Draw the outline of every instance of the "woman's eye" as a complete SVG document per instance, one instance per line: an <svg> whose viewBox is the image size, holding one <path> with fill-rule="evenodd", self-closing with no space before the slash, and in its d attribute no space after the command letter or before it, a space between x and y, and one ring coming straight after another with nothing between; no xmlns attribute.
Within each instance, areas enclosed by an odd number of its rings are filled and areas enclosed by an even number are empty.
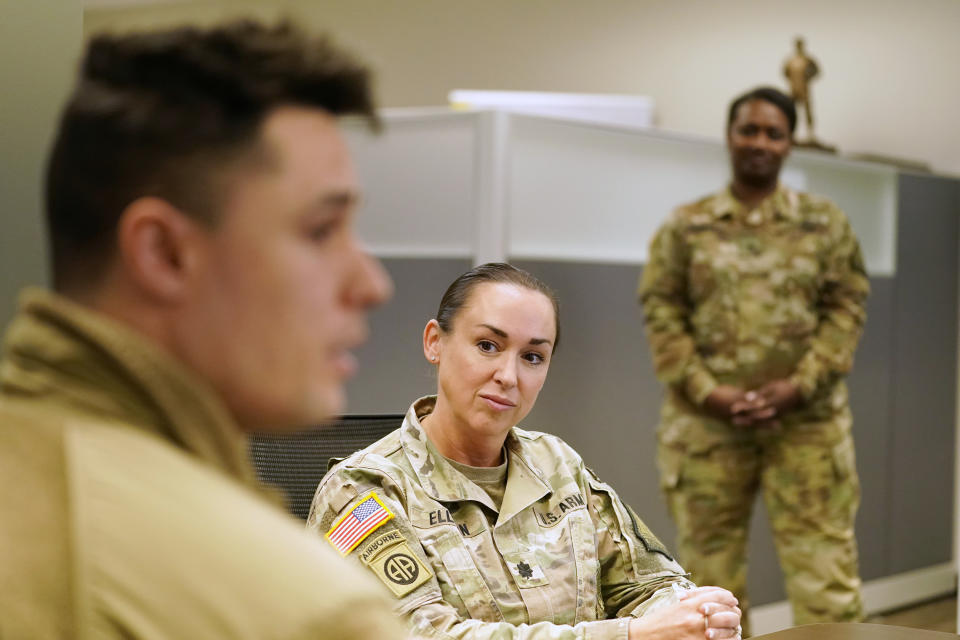
<svg viewBox="0 0 960 640"><path fill-rule="evenodd" d="M493 342L485 340L480 340L477 345L480 351L487 353L491 353L496 351L496 346Z"/></svg>
<svg viewBox="0 0 960 640"><path fill-rule="evenodd" d="M539 364L544 363L545 359L540 353L531 352L524 356L526 360L532 364Z"/></svg>

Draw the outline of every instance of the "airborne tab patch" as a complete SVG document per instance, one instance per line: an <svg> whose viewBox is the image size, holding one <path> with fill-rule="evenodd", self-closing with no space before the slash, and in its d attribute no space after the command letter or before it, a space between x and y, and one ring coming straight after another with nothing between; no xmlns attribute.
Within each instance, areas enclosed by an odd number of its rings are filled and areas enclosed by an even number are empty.
<svg viewBox="0 0 960 640"><path fill-rule="evenodd" d="M325 536L329 543L342 555L346 555L374 531L394 517L373 490L343 515L331 528Z"/></svg>
<svg viewBox="0 0 960 640"><path fill-rule="evenodd" d="M403 535L398 529L394 528L367 540L361 545L356 548L356 557L366 564L368 564L381 552L394 545L406 541Z"/></svg>

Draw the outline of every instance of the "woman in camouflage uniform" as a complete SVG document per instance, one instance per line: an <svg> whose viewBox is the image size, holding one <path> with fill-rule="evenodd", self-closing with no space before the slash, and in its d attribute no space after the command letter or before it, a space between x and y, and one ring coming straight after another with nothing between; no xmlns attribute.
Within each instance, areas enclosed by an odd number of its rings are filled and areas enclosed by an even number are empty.
<svg viewBox="0 0 960 640"><path fill-rule="evenodd" d="M558 338L557 303L549 288L529 274L505 264L487 264L460 276L445 292L436 318L427 323L422 340L426 358L437 366L438 393L413 403L400 429L334 467L320 484L308 523L337 549L370 569L397 596L397 612L405 617L413 633L426 637L489 638L664 638L691 640L739 637L739 609L731 593L717 587L695 588L681 568L629 507L585 466L578 454L557 437L515 427L531 409L544 382Z"/></svg>
<svg viewBox="0 0 960 640"><path fill-rule="evenodd" d="M725 586L737 596L747 618L746 543L752 509L758 493L763 495L796 624L857 621L863 618L854 523L860 492L855 466L851 415L844 377L852 367L854 352L863 328L869 283L857 239L844 213L828 199L791 189L779 182L781 166L789 154L797 116L790 98L775 89L758 88L735 99L729 108L727 138L733 176L729 188L676 209L654 237L638 290L657 376L667 386L658 433L661 480L678 532L677 553L696 581Z"/></svg>

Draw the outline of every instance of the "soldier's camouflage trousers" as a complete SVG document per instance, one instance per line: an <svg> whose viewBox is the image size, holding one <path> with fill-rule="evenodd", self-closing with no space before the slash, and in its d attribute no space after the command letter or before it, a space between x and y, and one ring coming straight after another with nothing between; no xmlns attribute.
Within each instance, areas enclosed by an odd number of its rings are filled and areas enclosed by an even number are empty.
<svg viewBox="0 0 960 640"><path fill-rule="evenodd" d="M743 624L747 634L746 547L749 519L757 490L762 492L796 625L832 621L859 621L863 616L853 523L859 500L859 483L856 471L852 437L847 433L840 442L825 444L789 428L781 432L768 431L746 441L716 445L704 451L691 451L679 443L660 444L658 455L662 483L670 512L678 528L677 552L680 561L697 585L717 585L727 588L739 598L745 614Z"/></svg>

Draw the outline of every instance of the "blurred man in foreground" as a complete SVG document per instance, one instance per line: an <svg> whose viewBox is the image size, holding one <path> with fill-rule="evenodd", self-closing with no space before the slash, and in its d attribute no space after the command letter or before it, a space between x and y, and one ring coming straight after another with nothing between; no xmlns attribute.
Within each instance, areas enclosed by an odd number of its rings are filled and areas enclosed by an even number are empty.
<svg viewBox="0 0 960 640"><path fill-rule="evenodd" d="M379 587L265 499L247 457L246 431L305 427L344 410L344 382L356 366L350 351L366 338L365 311L388 297L391 284L379 264L360 249L351 227L359 190L335 117L354 113L377 125L366 70L323 40L312 39L288 25L269 27L239 22L203 30L191 28L92 39L58 130L46 179L46 209L51 242L55 292L28 290L5 336L0 381L0 637L235 638L394 638L398 632Z"/></svg>

